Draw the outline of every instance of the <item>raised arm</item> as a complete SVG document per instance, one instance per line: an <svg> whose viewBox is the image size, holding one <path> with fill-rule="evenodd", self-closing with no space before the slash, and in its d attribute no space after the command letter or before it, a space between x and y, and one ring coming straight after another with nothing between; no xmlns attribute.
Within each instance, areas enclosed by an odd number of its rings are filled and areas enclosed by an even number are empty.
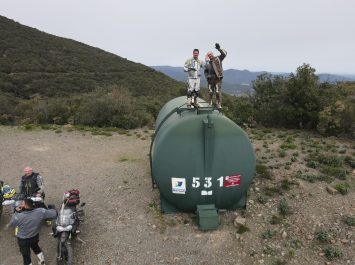
<svg viewBox="0 0 355 265"><path fill-rule="evenodd" d="M219 57L221 61L226 57L227 53L225 49L221 49L219 43L217 43L216 42L215 47L220 53Z"/></svg>

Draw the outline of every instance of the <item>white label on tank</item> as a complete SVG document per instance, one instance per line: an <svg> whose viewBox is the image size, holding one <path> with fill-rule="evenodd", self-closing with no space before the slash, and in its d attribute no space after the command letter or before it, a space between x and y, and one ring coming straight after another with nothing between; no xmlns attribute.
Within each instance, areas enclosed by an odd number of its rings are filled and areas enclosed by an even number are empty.
<svg viewBox="0 0 355 265"><path fill-rule="evenodd" d="M186 179L184 178L172 178L172 193L177 194L185 194L186 192Z"/></svg>
<svg viewBox="0 0 355 265"><path fill-rule="evenodd" d="M202 196L206 196L214 194L213 193L213 192L211 189L210 191L202 190L201 193Z"/></svg>

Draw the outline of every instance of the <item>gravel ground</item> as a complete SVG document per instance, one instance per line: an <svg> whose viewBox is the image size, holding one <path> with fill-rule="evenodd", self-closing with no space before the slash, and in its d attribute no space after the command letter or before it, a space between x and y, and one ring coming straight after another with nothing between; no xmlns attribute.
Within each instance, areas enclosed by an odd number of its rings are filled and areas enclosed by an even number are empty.
<svg viewBox="0 0 355 265"><path fill-rule="evenodd" d="M0 178L17 188L23 167L30 165L44 177L47 203L52 203L59 207L63 192L72 188L78 188L82 193L81 199L87 203L85 207L86 219L82 225L80 238L85 242L73 241L75 264L148 264L190 264L194 265L201 264L219 265L226 264L296 264L300 265L319 264L355 264L355 229L341 221L344 216L355 216L355 194L353 190L345 197L339 194L331 195L325 191L326 183L308 183L299 180L297 187L282 196L287 199L292 210L292 214L277 225L270 224L270 218L278 213L279 196L268 199L265 204L258 203L257 199L264 185L269 185L268 180L256 179L251 188L248 201L248 211L242 216L241 212L224 212L220 214L221 224L217 231L199 232L194 214L184 214L162 215L159 210L159 190L152 190L148 157L151 131L133 131L131 136L113 133L110 137L76 131L68 132L64 129L60 132L41 130L26 131L13 127L0 127ZM11 216L6 208L0 220L0 265L12 265L23 264L12 229L4 229ZM324 257L323 246L314 239L314 234L320 228L326 228L332 236L331 245L340 248L344 256L331 262ZM49 235L51 229L44 224L40 236L40 245L44 251L48 264L55 264L56 240ZM245 217L249 231L238 235L234 221L237 217ZM267 230L276 231L272 237L264 239L261 235ZM38 261L33 255L34 265ZM281 169L277 174L284 174Z"/></svg>

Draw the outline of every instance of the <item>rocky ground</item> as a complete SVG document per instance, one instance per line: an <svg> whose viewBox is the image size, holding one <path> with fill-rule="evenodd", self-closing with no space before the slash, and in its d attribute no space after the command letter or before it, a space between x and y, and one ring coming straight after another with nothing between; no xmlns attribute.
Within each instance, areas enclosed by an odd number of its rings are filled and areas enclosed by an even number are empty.
<svg viewBox="0 0 355 265"><path fill-rule="evenodd" d="M50 130L28 127L0 127L0 178L14 186L18 186L23 167L30 165L44 176L48 203L60 205L63 192L72 188L79 188L82 194L82 201L86 202L86 221L82 224L80 237L83 242L73 241L75 264L153 264L209 264L213 265L232 264L296 264L300 265L319 264L355 264L355 178L350 165L354 158L355 141L324 138L307 132L252 129L247 131L255 147L258 160L258 173L250 189L246 212L230 211L220 213L221 225L217 231L199 232L194 214L162 215L159 210L159 190L152 190L148 155L152 131L146 130L129 131L124 134L113 132L99 133L63 127ZM0 265L22 264L13 229L4 228L11 217L6 208L0 220ZM49 264L55 264L56 240L49 235L51 229L43 224L40 243ZM335 171L327 177L319 170L333 170L323 164L332 165L338 163L318 158L316 154L328 154L339 158L338 168L347 169L343 172ZM345 178L337 176L345 173ZM336 187L345 194L340 194Z"/></svg>

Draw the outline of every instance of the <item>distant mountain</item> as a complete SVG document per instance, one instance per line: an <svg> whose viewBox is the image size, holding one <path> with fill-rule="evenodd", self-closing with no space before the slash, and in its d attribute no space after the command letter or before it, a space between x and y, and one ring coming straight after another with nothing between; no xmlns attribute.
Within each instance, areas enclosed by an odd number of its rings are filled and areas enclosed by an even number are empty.
<svg viewBox="0 0 355 265"><path fill-rule="evenodd" d="M253 72L246 70L229 69L224 71L223 87L224 92L231 94L242 94L249 93L253 91L252 86L252 82L257 79L258 76L264 73L268 73L265 71ZM183 70L183 67L159 66L151 66L152 68L165 74L176 80L181 81L186 81L186 74ZM321 82L328 82L333 83L339 81L355 81L355 76L347 75L342 76L338 75L330 74L318 74ZM202 75L201 82L203 87L207 85L205 78L203 76L203 72ZM276 75L281 75L285 77L289 76L290 73L284 73L270 73Z"/></svg>
<svg viewBox="0 0 355 265"><path fill-rule="evenodd" d="M0 15L0 93L8 93L19 98L29 98L35 95L50 97L63 96L75 93L91 92L96 89L113 85L122 88L128 89L133 96L155 96L156 94L170 96L179 95L180 90L184 89L184 85L144 65L133 62L119 56L85 44L69 39L58 37L18 23Z"/></svg>
<svg viewBox="0 0 355 265"><path fill-rule="evenodd" d="M225 93L232 94L238 94L249 93L252 91L251 86L251 81L256 79L257 76L264 72L250 72L246 70L241 71L237 70L226 70L224 73L223 85L223 89ZM174 79L182 82L186 82L186 74L183 69L183 67L159 66L150 66L154 69L165 74ZM207 83L201 70L201 84L203 87L207 87Z"/></svg>
<svg viewBox="0 0 355 265"><path fill-rule="evenodd" d="M338 82L351 81L355 81L355 76L348 75L344 75L340 76L340 75L329 74L325 73L326 74L317 74L321 82L327 82L331 83Z"/></svg>

